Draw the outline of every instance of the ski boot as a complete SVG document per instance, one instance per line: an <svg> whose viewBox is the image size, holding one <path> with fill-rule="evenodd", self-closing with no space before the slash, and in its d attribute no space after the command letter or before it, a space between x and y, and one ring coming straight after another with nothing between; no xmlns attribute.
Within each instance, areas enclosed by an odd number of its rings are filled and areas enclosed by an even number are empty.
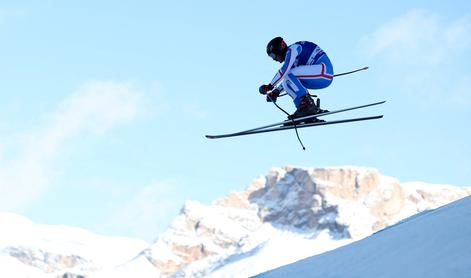
<svg viewBox="0 0 471 278"><path fill-rule="evenodd" d="M316 95L315 95L310 96L316 98L315 104L317 108L317 112L314 114L319 114L329 112L328 110L321 109L320 106L320 99L316 97L318 96ZM310 118L303 121L305 123L313 123L320 122L324 122L326 121L316 118Z"/></svg>
<svg viewBox="0 0 471 278"><path fill-rule="evenodd" d="M306 96L301 97L301 101L299 106L295 112L291 115L288 116L288 121L283 125L286 126L293 125L295 122L296 124L305 123L309 123L322 122L323 120L318 119L314 117L315 118L311 118L301 121L297 121L295 119L303 117L318 114L323 112L321 111L324 111L319 108L320 102L318 98L316 104L309 94L304 95ZM292 120L295 120L293 124Z"/></svg>
<svg viewBox="0 0 471 278"><path fill-rule="evenodd" d="M318 96L315 95L313 96L317 98L316 103L316 105L319 110L318 114L319 113L324 113L329 112L329 110L325 110L320 108L320 99L316 97Z"/></svg>

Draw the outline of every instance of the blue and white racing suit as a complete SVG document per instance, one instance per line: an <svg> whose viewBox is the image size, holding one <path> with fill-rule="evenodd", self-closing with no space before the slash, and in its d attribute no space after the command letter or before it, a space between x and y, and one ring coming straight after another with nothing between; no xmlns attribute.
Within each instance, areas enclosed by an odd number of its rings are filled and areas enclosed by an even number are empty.
<svg viewBox="0 0 471 278"><path fill-rule="evenodd" d="M286 91L293 99L295 106L299 108L300 102L300 98L308 93L308 89L320 89L328 87L332 82L334 73L332 65L326 53L318 46L311 42L305 41L301 41L293 44L288 47L283 66L281 68L270 83L281 91Z"/></svg>

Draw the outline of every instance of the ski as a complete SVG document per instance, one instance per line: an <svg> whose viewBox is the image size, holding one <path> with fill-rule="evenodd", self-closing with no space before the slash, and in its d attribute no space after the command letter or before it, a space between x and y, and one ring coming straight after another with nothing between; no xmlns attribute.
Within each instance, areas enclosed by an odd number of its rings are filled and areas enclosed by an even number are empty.
<svg viewBox="0 0 471 278"><path fill-rule="evenodd" d="M297 128L301 128L319 126L327 125L344 123L369 120L378 119L383 118L383 115L379 115L377 116L364 117L358 118L354 118L338 120L310 123L294 125L275 127L277 128L254 129L243 132L239 132L235 133L218 135L206 135L206 138L211 139L215 139L231 137L262 133L279 131L292 129Z"/></svg>
<svg viewBox="0 0 471 278"><path fill-rule="evenodd" d="M252 134L251 132L259 130L263 130L272 127L287 124L285 123L290 123L293 121L297 123L313 118L316 118L324 116L343 112L358 109L382 104L387 101L382 101L373 103L347 108L331 111L303 117L291 120L287 120L280 122L259 127L238 132L233 133L224 135L205 135L206 138L211 139L230 137L237 136L237 134ZM295 126L291 124L290 128L295 128ZM298 127L301 125L297 124L295 125Z"/></svg>

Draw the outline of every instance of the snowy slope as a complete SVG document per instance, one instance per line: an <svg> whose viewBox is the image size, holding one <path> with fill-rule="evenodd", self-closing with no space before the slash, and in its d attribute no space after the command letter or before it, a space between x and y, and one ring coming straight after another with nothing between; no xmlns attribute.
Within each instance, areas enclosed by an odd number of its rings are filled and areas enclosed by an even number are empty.
<svg viewBox="0 0 471 278"><path fill-rule="evenodd" d="M463 199L439 208L410 218L396 225L387 228L369 237L338 249L297 262L257 276L261 278L294 277L324 278L335 277L361 278L368 277L395 278L399 277L458 278L471 278L471 196Z"/></svg>

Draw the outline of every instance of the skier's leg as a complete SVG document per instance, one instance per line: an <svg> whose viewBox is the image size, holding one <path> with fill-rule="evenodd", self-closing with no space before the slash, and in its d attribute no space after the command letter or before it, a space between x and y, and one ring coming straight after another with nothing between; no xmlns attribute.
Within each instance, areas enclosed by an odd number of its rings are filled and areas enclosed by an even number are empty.
<svg viewBox="0 0 471 278"><path fill-rule="evenodd" d="M294 68L290 71L290 74L293 74L305 88L312 89L322 89L328 87L332 83L333 77L333 68L328 57L325 55L319 60L320 64L307 65ZM322 110L320 107L320 99L318 98L315 102L319 112L327 112L327 110Z"/></svg>
<svg viewBox="0 0 471 278"><path fill-rule="evenodd" d="M313 115L319 112L319 110L315 104L313 100L308 93L308 91L303 85L292 73L288 73L285 77L282 85L285 90L293 99L293 101L297 109L293 114L287 118L291 119L297 118L309 115ZM317 119L312 118L312 121L316 121Z"/></svg>
<svg viewBox="0 0 471 278"><path fill-rule="evenodd" d="M332 83L333 77L333 68L331 63L326 54L318 62L318 64L299 66L291 70L290 73L296 76L296 77L303 85L305 87L309 89L322 89L328 87Z"/></svg>
<svg viewBox="0 0 471 278"><path fill-rule="evenodd" d="M299 66L291 70L291 74L294 74L299 81L308 89L322 89L327 87L331 84L333 79L333 75L327 74L325 68L327 67L323 64L315 64L317 65L303 66Z"/></svg>
<svg viewBox="0 0 471 278"><path fill-rule="evenodd" d="M298 80L294 74L290 73L284 78L282 85L285 90L291 97L296 107L299 107L301 102L301 98L306 95L308 91L302 83Z"/></svg>

